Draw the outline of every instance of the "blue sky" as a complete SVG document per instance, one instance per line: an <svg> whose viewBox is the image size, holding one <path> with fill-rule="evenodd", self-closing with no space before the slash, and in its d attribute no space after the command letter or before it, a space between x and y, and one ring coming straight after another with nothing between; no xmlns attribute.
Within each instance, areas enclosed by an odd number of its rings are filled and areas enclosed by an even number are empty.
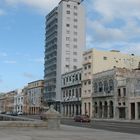
<svg viewBox="0 0 140 140"><path fill-rule="evenodd" d="M52 8L56 6L60 0L0 0L0 92L7 91L18 88L22 88L24 86L29 82L34 80L43 79L44 63L43 61L44 57L44 46L45 20L45 16ZM86 48L94 48L106 50L116 49L126 53L132 53L140 55L140 1L138 0L85 0L83 3L86 9L86 35Z"/></svg>

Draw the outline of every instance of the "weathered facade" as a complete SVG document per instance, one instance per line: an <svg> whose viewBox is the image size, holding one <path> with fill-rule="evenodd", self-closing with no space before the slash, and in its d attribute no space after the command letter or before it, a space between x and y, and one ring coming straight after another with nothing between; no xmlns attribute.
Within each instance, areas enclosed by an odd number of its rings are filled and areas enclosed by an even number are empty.
<svg viewBox="0 0 140 140"><path fill-rule="evenodd" d="M68 73L62 75L62 112L63 116L70 117L77 115L80 115L81 113L81 85L82 87L81 82L81 77L82 69L78 69L73 71L72 71Z"/></svg>
<svg viewBox="0 0 140 140"><path fill-rule="evenodd" d="M93 107L92 100L92 92L93 94L91 81L92 79L92 75L97 73L111 69L112 69L115 67L126 68L132 70L130 69L134 69L138 67L140 61L140 57L133 54L125 54L115 50L108 51L104 51L93 49L92 49L83 53L83 62L82 67L83 71L82 76L82 114L86 114L92 117L93 112L92 105Z"/></svg>
<svg viewBox="0 0 140 140"><path fill-rule="evenodd" d="M29 107L28 114L32 115L36 114L40 114L40 113L42 106L42 99L44 91L44 80L37 80L39 81L34 81L30 83L28 83L27 89L27 93L28 97L27 98Z"/></svg>
<svg viewBox="0 0 140 140"><path fill-rule="evenodd" d="M94 118L103 119L136 119L140 118L140 102L139 98L140 92L140 70L130 70L123 68L115 68L113 69L98 73L93 75L93 116Z"/></svg>

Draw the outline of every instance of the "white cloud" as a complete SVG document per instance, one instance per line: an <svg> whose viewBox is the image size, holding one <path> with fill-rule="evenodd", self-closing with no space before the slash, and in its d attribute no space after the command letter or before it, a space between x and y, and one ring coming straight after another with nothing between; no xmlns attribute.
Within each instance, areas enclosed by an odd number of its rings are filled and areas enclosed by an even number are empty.
<svg viewBox="0 0 140 140"><path fill-rule="evenodd" d="M37 77L35 76L34 75L30 73L24 72L23 75L25 78L31 79L35 79Z"/></svg>
<svg viewBox="0 0 140 140"><path fill-rule="evenodd" d="M0 16L2 16L6 14L4 10L0 9Z"/></svg>
<svg viewBox="0 0 140 140"><path fill-rule="evenodd" d="M7 4L11 5L15 6L13 5L18 5L23 4L31 7L36 8L40 11L46 12L50 10L56 6L57 6L57 5L60 0L5 0Z"/></svg>
<svg viewBox="0 0 140 140"><path fill-rule="evenodd" d="M124 52L133 53L140 55L140 7L140 1L138 0L94 0L90 0L90 4L88 9L88 13L91 16L87 16L87 27L88 31L87 35L87 47L89 48L93 47L105 49L116 49L120 50ZM93 17L97 15L95 14L99 14L99 18L95 17ZM119 27L119 21L123 22L122 23Z"/></svg>
<svg viewBox="0 0 140 140"><path fill-rule="evenodd" d="M3 52L0 52L0 56L5 57L7 56L7 53Z"/></svg>
<svg viewBox="0 0 140 140"><path fill-rule="evenodd" d="M105 19L111 20L115 18L130 17L128 18L133 17L134 17L134 16L139 18L140 16L140 1L138 0L122 0L124 1L120 0L94 0L93 2L92 0L93 9L100 13L104 18Z"/></svg>
<svg viewBox="0 0 140 140"><path fill-rule="evenodd" d="M13 60L5 60L4 63L9 64L16 64L17 62Z"/></svg>
<svg viewBox="0 0 140 140"><path fill-rule="evenodd" d="M44 63L44 58L38 58L34 59L29 59L29 61L39 63Z"/></svg>

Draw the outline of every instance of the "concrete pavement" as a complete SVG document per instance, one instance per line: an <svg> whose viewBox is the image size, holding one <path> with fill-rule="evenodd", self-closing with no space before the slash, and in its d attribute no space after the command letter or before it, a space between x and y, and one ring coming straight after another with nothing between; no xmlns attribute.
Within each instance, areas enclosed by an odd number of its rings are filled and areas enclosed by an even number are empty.
<svg viewBox="0 0 140 140"><path fill-rule="evenodd" d="M7 128L3 128L5 129L0 128L0 140L140 140L140 135L129 134L125 133L113 132L109 131L92 129L86 128L77 127L71 126L61 125L61 126L60 130L48 130L45 128Z"/></svg>

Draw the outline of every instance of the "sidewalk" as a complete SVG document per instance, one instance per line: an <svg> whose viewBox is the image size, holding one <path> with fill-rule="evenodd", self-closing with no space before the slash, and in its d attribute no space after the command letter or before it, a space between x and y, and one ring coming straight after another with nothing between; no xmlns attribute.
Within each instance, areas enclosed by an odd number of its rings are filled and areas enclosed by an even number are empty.
<svg viewBox="0 0 140 140"><path fill-rule="evenodd" d="M140 120L125 120L121 119L123 120L110 119L90 119L93 121L102 121L115 122L122 122L135 123L140 123Z"/></svg>
<svg viewBox="0 0 140 140"><path fill-rule="evenodd" d="M22 129L17 128L13 129L14 128L0 129L0 140L140 140L140 135L129 134L125 133L121 133L108 131L92 129L76 127L71 126L61 125L61 126L60 130L48 130L44 128L33 128L35 129L29 128L20 128Z"/></svg>

